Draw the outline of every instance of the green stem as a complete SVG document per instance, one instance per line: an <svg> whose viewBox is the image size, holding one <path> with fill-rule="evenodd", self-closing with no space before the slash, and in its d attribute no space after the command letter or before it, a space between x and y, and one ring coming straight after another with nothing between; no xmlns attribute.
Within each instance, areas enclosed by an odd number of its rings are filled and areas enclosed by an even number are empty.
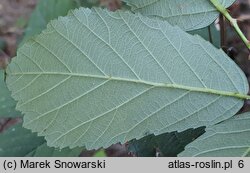
<svg viewBox="0 0 250 173"><path fill-rule="evenodd" d="M232 17L231 16L228 12L226 8L217 0L210 0L211 3L216 7L219 12L221 12L234 28L235 30L238 34L249 50L250 50L250 42L245 36L242 32L237 23L237 20Z"/></svg>

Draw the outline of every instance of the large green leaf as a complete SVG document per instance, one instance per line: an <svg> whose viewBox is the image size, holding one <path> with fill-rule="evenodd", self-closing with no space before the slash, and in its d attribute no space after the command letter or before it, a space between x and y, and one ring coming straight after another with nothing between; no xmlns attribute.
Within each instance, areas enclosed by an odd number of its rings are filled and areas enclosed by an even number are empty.
<svg viewBox="0 0 250 173"><path fill-rule="evenodd" d="M193 142L186 146L185 149L179 156L194 156L203 157L201 156L210 157L239 157L250 156L250 112L238 115L237 115L229 120L227 120L219 124L210 127L206 129L206 133L205 133Z"/></svg>
<svg viewBox="0 0 250 173"><path fill-rule="evenodd" d="M21 113L15 110L16 105L16 101L11 97L11 94L7 87L5 82L4 81L4 71L2 70L0 70L0 118L3 117L12 117L21 116Z"/></svg>
<svg viewBox="0 0 250 173"><path fill-rule="evenodd" d="M17 56L8 67L7 83L12 95L18 102L17 108L25 114L24 121L24 126L46 137L49 146L64 147L85 146L89 149L109 146L114 143L119 142L123 143L134 138L140 138L148 134L158 134L174 131L182 131L186 129L212 125L228 118L235 114L243 105L243 99L248 90L248 83L243 73L223 51L215 48L209 43L198 36L189 35L177 27L173 27L166 22L147 18L138 14L119 11L115 13L96 8L92 10L82 8L72 12L69 16L60 18L51 22L43 33L35 38L30 40L18 50Z"/></svg>
<svg viewBox="0 0 250 173"><path fill-rule="evenodd" d="M183 29L188 31L193 30L199 29L205 27L209 25L217 18L219 13L216 9L213 4L210 3L210 0L122 0L130 5L133 12L138 12L144 15L161 18L161 19L166 20L173 25L177 25ZM236 0L219 0L224 7L229 7Z"/></svg>
<svg viewBox="0 0 250 173"><path fill-rule="evenodd" d="M46 142L43 137L37 137L37 133L31 133L31 131L26 129L21 126L21 124L20 124L13 126L0 135L0 157L21 157L25 156L42 157L44 156L49 157L55 157L60 156L64 157L69 156L79 156L81 150L80 148L76 148L71 150L67 148L60 150L49 147L46 144Z"/></svg>
<svg viewBox="0 0 250 173"><path fill-rule="evenodd" d="M178 133L178 132L167 133L159 135L160 136L149 135L139 140L133 140L129 142L129 146L128 147L129 151L140 157L154 157L158 155L158 156L171 157L176 157L180 152L184 150L184 148L187 144L191 142L204 133L204 128L199 128L195 129L189 129L183 132Z"/></svg>
<svg viewBox="0 0 250 173"><path fill-rule="evenodd" d="M42 30L46 28L48 22L58 17L59 16L65 16L68 12L68 11L77 7L77 3L72 0L40 0L37 5L36 8L32 14L29 21L28 26L25 32L25 36L24 40L26 40L35 35L40 33Z"/></svg>

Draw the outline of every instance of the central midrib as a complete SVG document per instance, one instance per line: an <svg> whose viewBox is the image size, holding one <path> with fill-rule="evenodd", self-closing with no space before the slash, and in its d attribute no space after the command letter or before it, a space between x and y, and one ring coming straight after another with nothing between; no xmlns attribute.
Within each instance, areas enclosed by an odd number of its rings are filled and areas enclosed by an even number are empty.
<svg viewBox="0 0 250 173"><path fill-rule="evenodd" d="M233 97L241 99L250 99L250 96L236 92L225 91L208 88L204 88L187 86L178 84L170 83L159 83L141 80L132 79L116 77L108 76L95 75L87 74L74 73L54 72L25 72L21 73L11 73L7 75L14 75L12 76L21 75L57 75L74 76L90 78L103 79L116 81L127 82L132 83L141 84L158 87L166 88L170 88L177 89L186 90L194 92L199 92L211 94L226 96Z"/></svg>

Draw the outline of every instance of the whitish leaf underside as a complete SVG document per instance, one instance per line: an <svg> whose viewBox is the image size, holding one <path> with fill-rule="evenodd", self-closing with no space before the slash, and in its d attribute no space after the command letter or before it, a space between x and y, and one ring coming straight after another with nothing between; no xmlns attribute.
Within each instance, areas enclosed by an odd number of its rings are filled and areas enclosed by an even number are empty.
<svg viewBox="0 0 250 173"><path fill-rule="evenodd" d="M179 156L189 157L193 156L200 157L241 157L250 156L250 113L244 113L246 114L241 114L234 117L229 120L227 120L221 124L215 125L206 129L206 133L204 134L193 142L186 146L185 150Z"/></svg>
<svg viewBox="0 0 250 173"><path fill-rule="evenodd" d="M132 11L136 12L153 17L157 17L161 19L166 20L173 25L177 25L183 29L188 31L203 28L209 25L218 17L219 13L214 6L209 0L122 0L130 5ZM230 6L236 0L218 0L226 8Z"/></svg>
<svg viewBox="0 0 250 173"><path fill-rule="evenodd" d="M114 143L119 142L123 143L134 138L140 138L150 133L158 134L174 131L182 131L189 128L212 125L232 116L242 107L243 102L235 93L246 94L248 90L248 84L242 72L222 51L217 49L199 37L190 35L164 21L154 20L135 14L119 11L114 13L96 8L92 10L82 8L78 10L72 11L70 15L51 22L43 33L28 42L18 50L17 56L8 67L8 75L7 82L13 96L18 102L17 108L24 113L24 126L44 136L50 146L63 147L85 146L89 149L109 146Z"/></svg>

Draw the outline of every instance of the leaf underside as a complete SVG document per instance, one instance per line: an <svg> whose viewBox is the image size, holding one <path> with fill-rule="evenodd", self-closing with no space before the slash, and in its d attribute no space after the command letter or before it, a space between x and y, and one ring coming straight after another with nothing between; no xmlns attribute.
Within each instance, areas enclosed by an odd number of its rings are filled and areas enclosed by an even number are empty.
<svg viewBox="0 0 250 173"><path fill-rule="evenodd" d="M206 132L196 140L185 147L185 151L179 154L179 156L188 157L194 156L199 157L241 157L250 156L250 113L244 113L236 116L217 125L212 126L206 129Z"/></svg>
<svg viewBox="0 0 250 173"><path fill-rule="evenodd" d="M203 28L209 25L218 17L219 13L214 6L210 2L210 0L124 0L122 1L127 2L133 12L136 12L153 17L157 17L161 19L166 20L173 25L177 25L181 28L188 31ZM218 0L226 8L230 6L236 0Z"/></svg>
<svg viewBox="0 0 250 173"><path fill-rule="evenodd" d="M240 98L234 97L234 93L246 94L248 90L248 85L245 77L241 70L222 51L215 48L198 36L189 35L177 27L173 27L165 21L154 20L140 15L122 11L112 12L96 8L92 10L81 8L72 12L66 17L62 17L49 23L48 28L35 38L28 41L18 50L17 56L8 67L7 83L12 95L18 102L17 108L24 113L24 126L38 133L46 138L48 145L62 148L67 147L85 146L89 149L95 149L101 147L106 147L118 142L123 143L135 138L140 138L148 134L159 134L174 131L182 131L186 129L212 125L228 118L235 114L242 106L243 102ZM229 92L231 96L227 96L224 92Z"/></svg>

